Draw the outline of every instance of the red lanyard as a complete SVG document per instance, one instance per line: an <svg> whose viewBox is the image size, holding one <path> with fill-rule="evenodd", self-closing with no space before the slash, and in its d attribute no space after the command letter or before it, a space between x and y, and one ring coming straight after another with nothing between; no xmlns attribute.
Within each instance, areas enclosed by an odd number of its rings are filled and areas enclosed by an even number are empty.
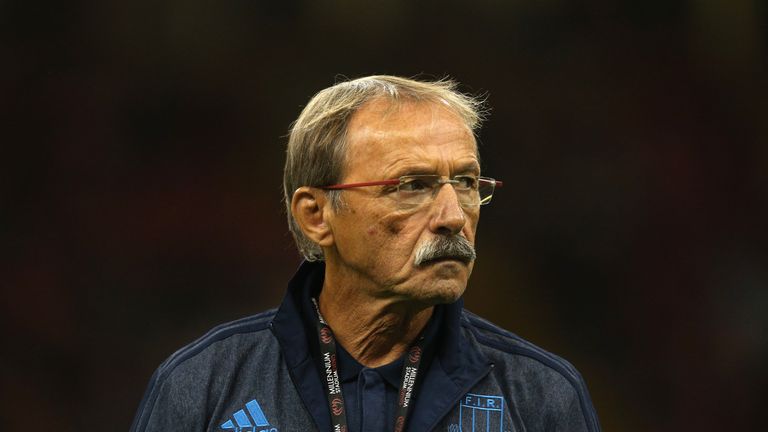
<svg viewBox="0 0 768 432"><path fill-rule="evenodd" d="M313 298L313 303L318 316L317 327L320 348L325 374L325 384L334 432L347 432L346 408L341 390L341 385L338 373L336 343L332 332L320 313L317 301ZM416 388L416 381L423 352L423 337L419 336L409 349L404 361L398 398L394 427L394 432L402 432L407 419L413 395Z"/></svg>

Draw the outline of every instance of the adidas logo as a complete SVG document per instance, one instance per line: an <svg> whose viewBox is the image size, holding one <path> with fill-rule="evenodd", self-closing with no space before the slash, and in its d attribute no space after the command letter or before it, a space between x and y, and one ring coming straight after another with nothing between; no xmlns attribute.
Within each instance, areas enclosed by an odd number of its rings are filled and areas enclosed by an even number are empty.
<svg viewBox="0 0 768 432"><path fill-rule="evenodd" d="M220 425L220 429L231 430L234 432L278 432L277 428L271 426L257 401L255 399L245 404L245 410L241 409L234 413L232 418Z"/></svg>

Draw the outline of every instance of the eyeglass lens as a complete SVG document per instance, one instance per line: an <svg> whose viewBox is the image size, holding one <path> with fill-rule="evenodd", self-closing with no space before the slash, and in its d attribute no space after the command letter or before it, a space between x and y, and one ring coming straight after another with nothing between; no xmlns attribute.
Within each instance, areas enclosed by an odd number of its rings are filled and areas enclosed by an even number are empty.
<svg viewBox="0 0 768 432"><path fill-rule="evenodd" d="M450 183L454 188L460 204L465 207L473 207L488 204L491 200L495 184L494 179L480 178L472 176L457 176L449 180L436 175L401 176L398 191L398 200L405 204L422 204L432 199L441 186L445 183Z"/></svg>

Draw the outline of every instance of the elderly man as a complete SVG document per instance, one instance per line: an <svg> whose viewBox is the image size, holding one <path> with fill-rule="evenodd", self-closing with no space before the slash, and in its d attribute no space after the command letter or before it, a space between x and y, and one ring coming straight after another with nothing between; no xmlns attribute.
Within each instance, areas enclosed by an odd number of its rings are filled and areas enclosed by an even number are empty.
<svg viewBox="0 0 768 432"><path fill-rule="evenodd" d="M456 91L453 81L423 82L389 76L372 76L334 85L314 96L291 129L283 178L289 225L305 261L289 284L280 308L221 326L171 356L154 374L131 429L135 431L511 431L599 431L599 425L587 391L577 371L565 361L463 310L461 300L475 261L474 243L481 205L489 203L500 181L481 176L475 133L481 121L480 102Z"/></svg>

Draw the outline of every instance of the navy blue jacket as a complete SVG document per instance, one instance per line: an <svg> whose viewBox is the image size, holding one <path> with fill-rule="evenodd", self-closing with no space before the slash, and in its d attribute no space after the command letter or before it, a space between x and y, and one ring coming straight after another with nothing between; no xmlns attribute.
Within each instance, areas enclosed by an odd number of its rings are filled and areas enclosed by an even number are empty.
<svg viewBox="0 0 768 432"><path fill-rule="evenodd" d="M323 263L304 263L289 284L288 294L279 308L217 327L200 339L176 352L159 367L153 376L134 420L131 431L221 431L248 432L331 431L330 415L323 382L314 359L317 339L313 325L302 318L301 305L322 287L324 272ZM464 310L461 301L443 307L440 329L435 341L435 352L420 380L405 430L410 432L439 431L532 432L537 431L598 432L600 427L586 387L579 373L566 361Z"/></svg>

